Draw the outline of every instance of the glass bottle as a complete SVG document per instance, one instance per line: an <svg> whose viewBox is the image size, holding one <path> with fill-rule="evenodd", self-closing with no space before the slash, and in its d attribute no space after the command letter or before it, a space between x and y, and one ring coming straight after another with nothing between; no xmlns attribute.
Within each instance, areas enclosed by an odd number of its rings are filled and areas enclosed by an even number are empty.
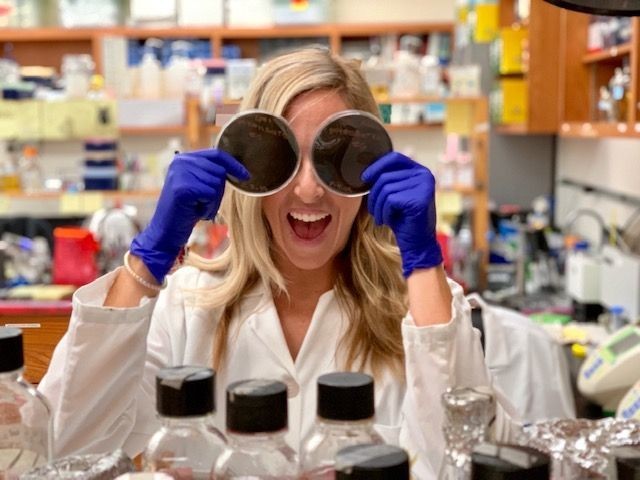
<svg viewBox="0 0 640 480"><path fill-rule="evenodd" d="M473 450L472 459L472 469L471 480L499 479L510 480L526 479L531 480L550 480L551 463L549 456L529 447L512 445L499 445L488 443L482 443Z"/></svg>
<svg viewBox="0 0 640 480"><path fill-rule="evenodd" d="M495 415L495 402L491 390L487 387L455 387L447 390L442 396L442 402L445 414L443 430L445 439L445 456L438 476L438 480L469 480L471 472L471 457L473 446L485 439L487 426Z"/></svg>
<svg viewBox="0 0 640 480"><path fill-rule="evenodd" d="M43 176L38 155L38 150L36 147L27 145L23 148L23 152L18 164L18 169L21 189L25 192L30 193L42 190L44 186Z"/></svg>
<svg viewBox="0 0 640 480"><path fill-rule="evenodd" d="M166 473L176 478L209 479L211 470L225 446L224 436L213 426L212 417L215 411L215 374L212 369L190 366L180 366L160 370L156 377L156 388L157 410L162 426L151 438L143 455L143 467L145 471L157 471Z"/></svg>
<svg viewBox="0 0 640 480"><path fill-rule="evenodd" d="M213 478L217 480L245 479L258 480L269 480L273 479L292 480L297 478L297 457L293 449L286 443L285 436L287 432L288 417L287 404L287 388L284 383L270 380L253 379L233 383L228 386L226 398L226 421L228 445L216 464Z"/></svg>
<svg viewBox="0 0 640 480"><path fill-rule="evenodd" d="M47 400L31 385L23 379L22 374L24 367L23 340L21 329L0 327L0 478L7 480L17 480L20 475L35 467L44 465L52 459L52 433L51 410Z"/></svg>
<svg viewBox="0 0 640 480"><path fill-rule="evenodd" d="M410 471L408 454L400 447L389 445L364 444L345 447L338 452L335 463L336 467L335 480L410 480Z"/></svg>
<svg viewBox="0 0 640 480"><path fill-rule="evenodd" d="M360 444L383 444L383 440L374 429L375 406L374 401L374 382L372 377L366 374L351 372L337 372L320 376L317 381L317 418L313 429L302 442L300 457L301 478L311 480L334 479L335 454L341 449L348 446Z"/></svg>

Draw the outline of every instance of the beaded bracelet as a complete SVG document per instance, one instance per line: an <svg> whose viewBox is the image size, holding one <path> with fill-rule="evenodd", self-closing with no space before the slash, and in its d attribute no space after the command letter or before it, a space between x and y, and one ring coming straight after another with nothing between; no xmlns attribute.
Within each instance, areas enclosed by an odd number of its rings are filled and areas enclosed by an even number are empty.
<svg viewBox="0 0 640 480"><path fill-rule="evenodd" d="M127 272L136 282L148 289L159 292L167 286L167 280L165 276L164 280L162 285L154 284L148 281L143 278L133 270L129 263L130 251L127 251L124 256L124 267Z"/></svg>

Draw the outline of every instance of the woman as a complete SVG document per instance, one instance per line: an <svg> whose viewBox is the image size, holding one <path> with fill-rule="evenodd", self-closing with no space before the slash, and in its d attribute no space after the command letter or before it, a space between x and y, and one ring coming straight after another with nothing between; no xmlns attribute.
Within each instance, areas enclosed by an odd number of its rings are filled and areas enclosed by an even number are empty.
<svg viewBox="0 0 640 480"><path fill-rule="evenodd" d="M327 372L349 369L372 372L376 380L377 428L387 441L404 445L417 459L414 470L418 478L432 478L443 454L440 395L448 386L489 384L478 338L469 323L469 309L460 287L446 280L435 234L434 178L428 170L395 151L376 161L362 176L372 187L368 197L345 197L330 192L317 181L308 153L319 125L334 113L354 108L378 115L377 106L357 66L320 49L309 48L279 57L262 66L240 109L258 108L285 117L300 147L302 165L293 180L281 191L263 198L249 197L234 189L224 189L227 174L245 180L249 173L231 156L215 149L177 155L172 163L154 215L148 227L133 241L127 265L76 291L70 329L55 351L49 371L39 387L54 405L57 454L111 450L123 446L131 456L140 452L155 429L154 377L160 367L184 364L213 365L217 372L217 425L224 429L224 386L236 380L261 377L283 380L289 387L289 443L296 449L315 418L315 378ZM230 228L230 247L214 262L192 257L161 287L197 220L215 218L222 200L222 217Z"/></svg>

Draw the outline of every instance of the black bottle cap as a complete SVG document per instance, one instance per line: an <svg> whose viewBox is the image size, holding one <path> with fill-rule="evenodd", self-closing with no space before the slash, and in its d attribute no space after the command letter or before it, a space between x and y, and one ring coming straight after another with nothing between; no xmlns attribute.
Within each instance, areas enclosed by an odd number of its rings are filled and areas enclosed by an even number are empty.
<svg viewBox="0 0 640 480"><path fill-rule="evenodd" d="M408 480L410 476L409 459L406 451L396 446L383 444L379 445L369 444L345 447L337 453L335 465L336 480Z"/></svg>
<svg viewBox="0 0 640 480"><path fill-rule="evenodd" d="M23 368L24 364L23 341L22 332L19 328L5 327L0 327L0 372L11 372Z"/></svg>
<svg viewBox="0 0 640 480"><path fill-rule="evenodd" d="M633 446L629 447L620 447L612 449L611 454L615 460L618 480L640 480L640 446Z"/></svg>
<svg viewBox="0 0 640 480"><path fill-rule="evenodd" d="M340 421L355 421L371 418L375 415L374 394L374 382L372 377L366 374L351 372L336 372L320 376L317 381L317 415L324 419Z"/></svg>
<svg viewBox="0 0 640 480"><path fill-rule="evenodd" d="M503 445L487 443L482 443L475 448L472 455L472 480L548 480L550 476L550 460L547 455L528 447L511 445Z"/></svg>
<svg viewBox="0 0 640 480"><path fill-rule="evenodd" d="M161 369L156 376L156 391L157 411L161 416L170 417L190 417L207 415L215 411L215 372L209 368L194 366L180 366Z"/></svg>
<svg viewBox="0 0 640 480"><path fill-rule="evenodd" d="M228 386L226 398L226 426L229 431L241 433L259 433L274 432L287 428L288 421L287 398L287 387L283 382L263 379L252 379L233 383Z"/></svg>

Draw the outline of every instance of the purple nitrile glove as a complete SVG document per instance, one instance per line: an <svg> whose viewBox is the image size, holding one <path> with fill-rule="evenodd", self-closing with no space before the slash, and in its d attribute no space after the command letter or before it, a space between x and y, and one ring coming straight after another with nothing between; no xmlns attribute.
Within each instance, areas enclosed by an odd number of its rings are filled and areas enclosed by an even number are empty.
<svg viewBox="0 0 640 480"><path fill-rule="evenodd" d="M171 163L153 216L149 224L133 241L130 248L131 253L139 257L160 284L173 265L179 253L186 243L197 221L204 219L214 219L218 211L224 191L227 173L241 180L248 180L249 172L236 159L224 151L213 149L207 149L176 155Z"/></svg>
<svg viewBox="0 0 640 480"><path fill-rule="evenodd" d="M408 278L415 269L435 267L443 262L442 254L436 236L435 180L430 170L398 152L390 152L377 160L362 173L362 180L372 185L368 200L368 209L378 225L383 224L389 226L394 233L400 250L403 267L403 275Z"/></svg>

